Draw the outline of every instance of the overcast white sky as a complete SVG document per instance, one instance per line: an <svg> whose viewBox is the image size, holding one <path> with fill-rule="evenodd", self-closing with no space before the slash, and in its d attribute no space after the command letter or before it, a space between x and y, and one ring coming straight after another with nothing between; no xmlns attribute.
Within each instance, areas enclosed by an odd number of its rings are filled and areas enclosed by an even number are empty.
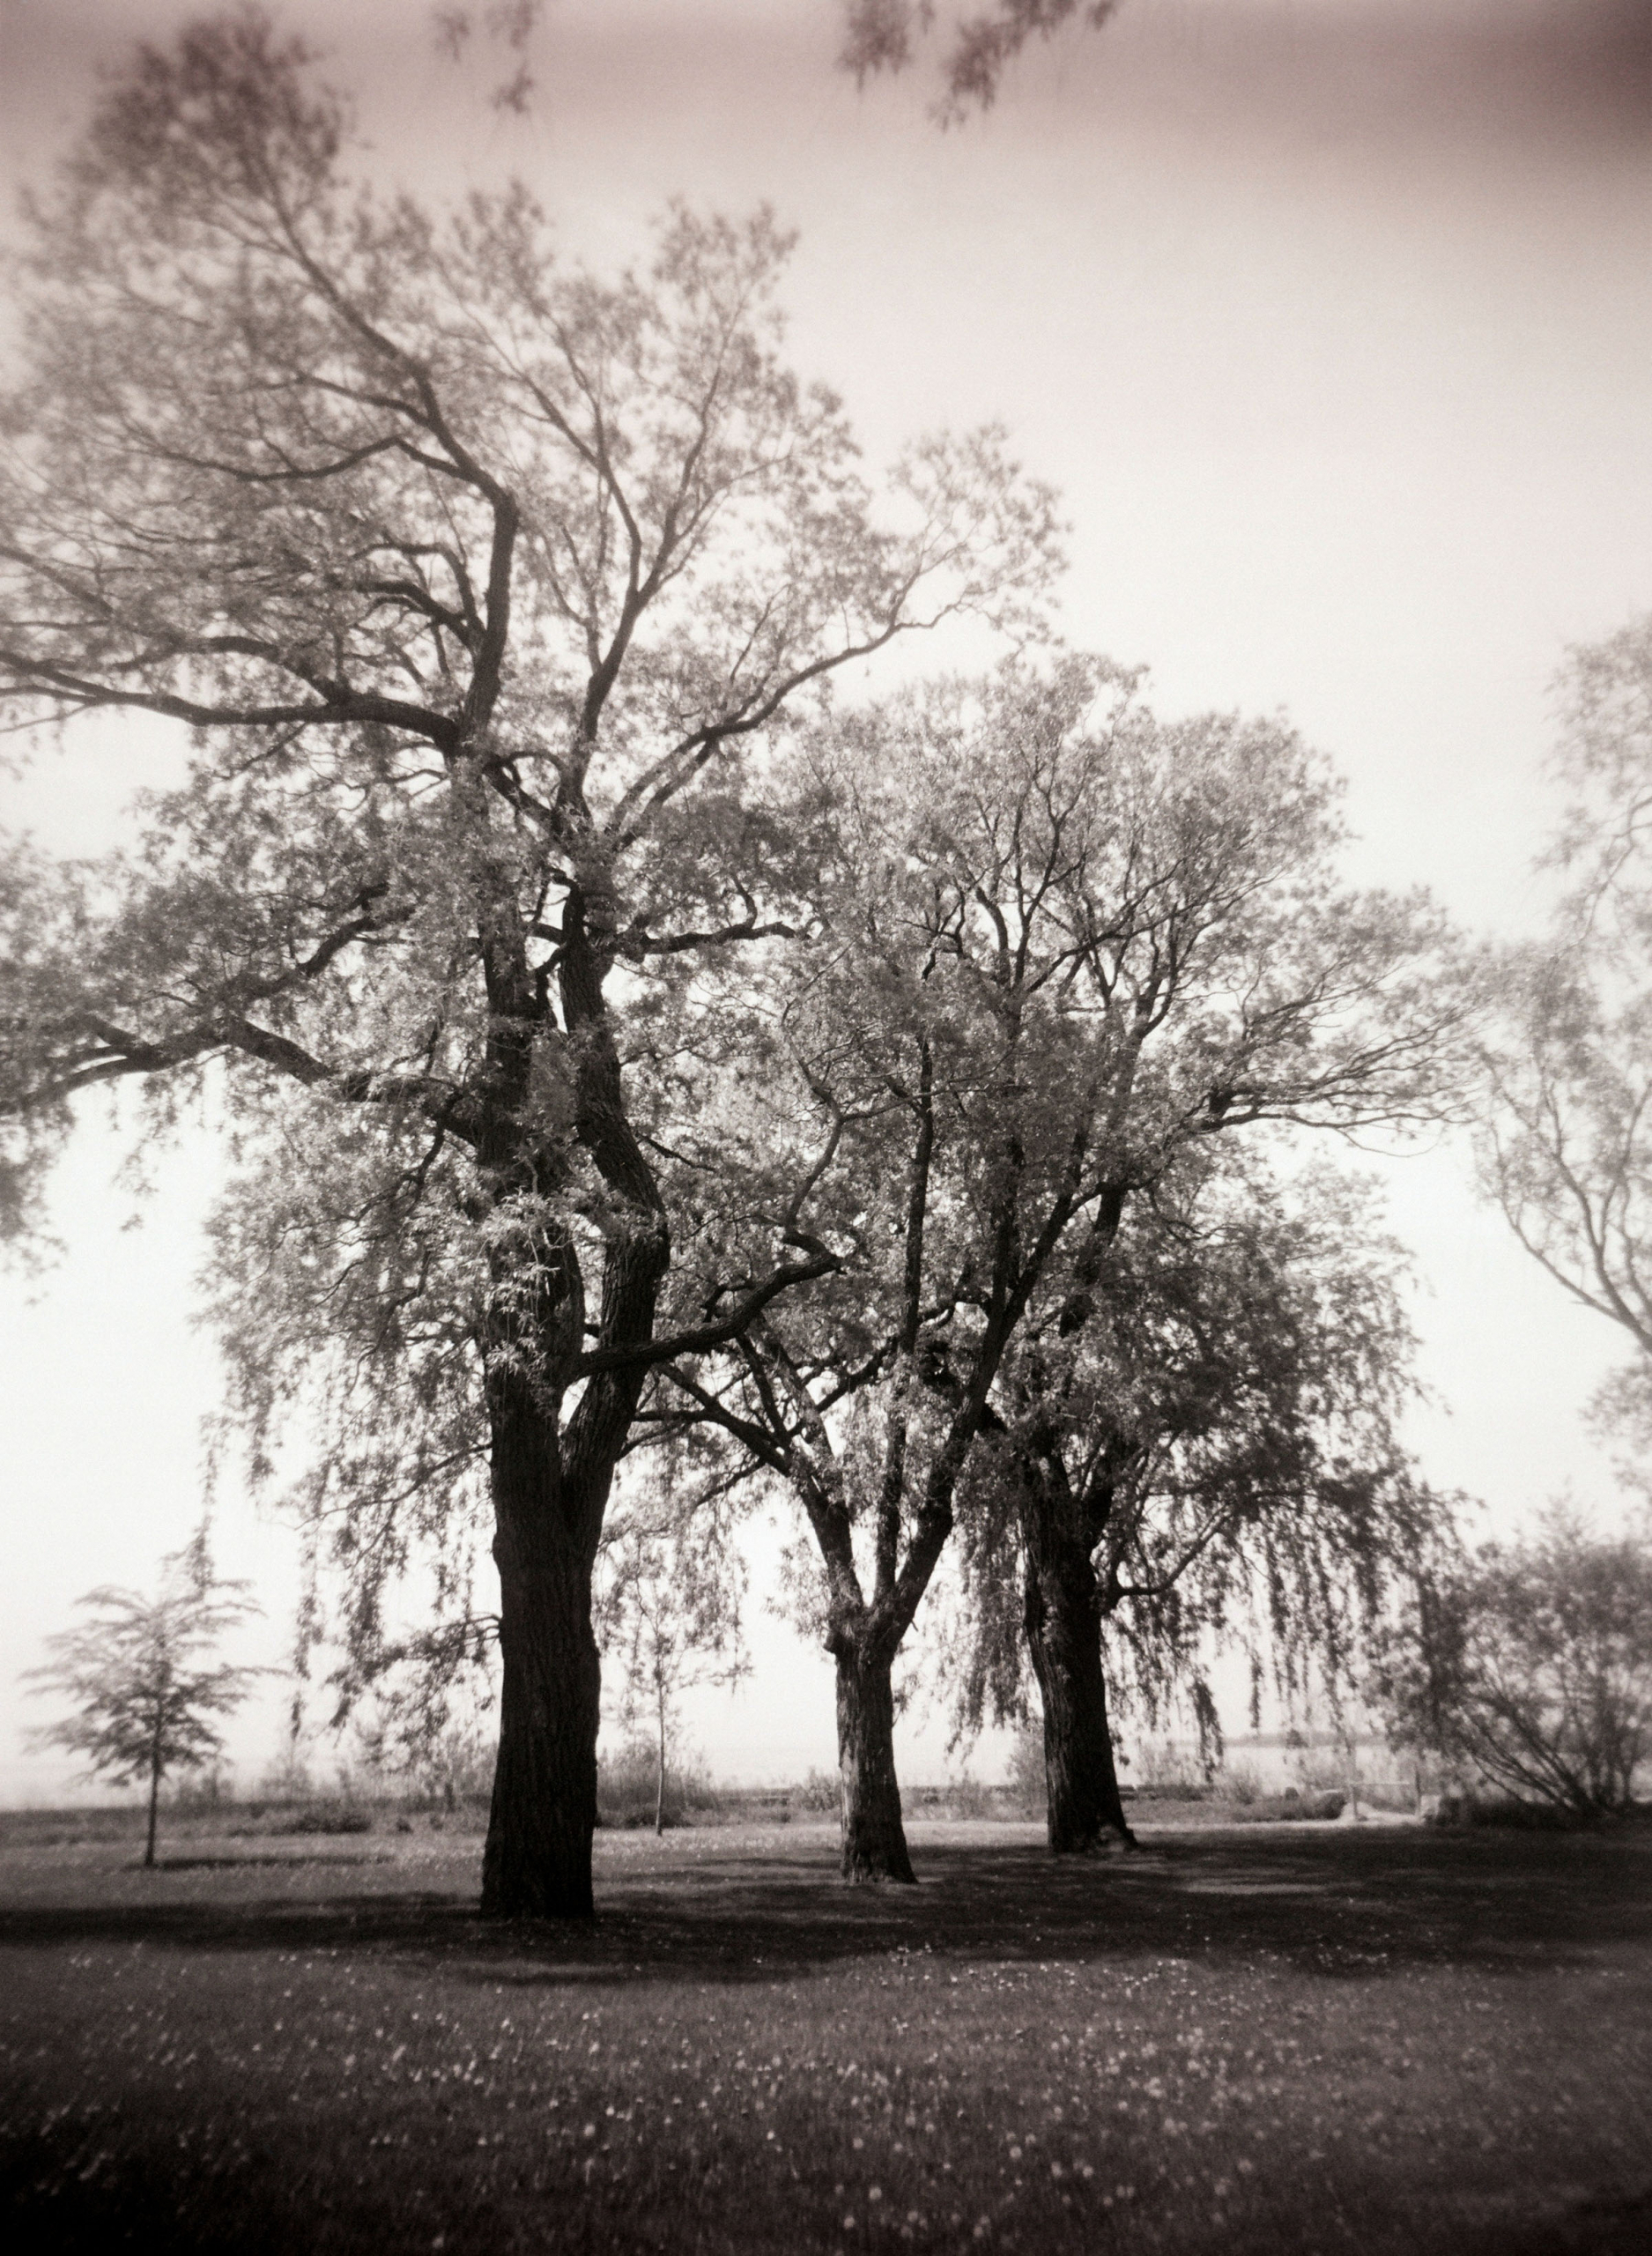
<svg viewBox="0 0 1652 2256"><path fill-rule="evenodd" d="M1018 69L992 115L943 136L926 120L923 83L856 88L833 70L834 0L552 0L530 115L498 119L429 48L419 0L305 0L281 11L331 50L385 167L431 196L517 169L559 215L568 247L600 261L626 256L670 195L737 212L766 199L802 232L789 293L796 362L842 390L875 459L915 429L1001 417L1029 467L1063 487L1075 531L1064 623L1071 641L1150 665L1161 706L1285 707L1347 775L1360 877L1433 887L1467 924L1511 933L1536 924L1544 896L1530 868L1555 810L1544 775L1547 684L1567 643L1600 636L1652 604L1652 38L1643 0L1133 0L1106 35L1064 37ZM32 1288L0 1280L0 1465L8 1547L0 1604L0 1800L50 1798L66 1777L58 1758L22 1755L14 1675L92 1582L144 1582L198 1512L198 1421L215 1402L211 1344L189 1327L197 1222L216 1162L198 1146L169 1161L135 1231L131 1196L111 1190L119 1139L88 1119L57 1186L64 1258ZM1461 1154L1445 1148L1386 1167L1396 1223L1417 1250L1426 1374L1440 1399L1414 1427L1426 1471L1514 1524L1560 1488L1615 1510L1610 1470L1579 1424L1581 1406L1618 1353L1605 1324L1568 1305L1474 1200ZM0 0L0 160L6 196L42 174L83 117L98 66L193 11L146 0ZM755 1679L740 1696L699 1695L694 1728L719 1771L779 1777L832 1761L831 1684L824 1662L754 1607ZM112 838L119 801L167 756L152 738L107 730L85 753L43 753L0 816L70 850ZM226 1495L218 1521L224 1564L258 1580L275 1658L292 1599L293 1544ZM276 1687L236 1733L243 1771L265 1762L279 1736ZM939 1775L945 1732L910 1727L907 1775Z"/></svg>

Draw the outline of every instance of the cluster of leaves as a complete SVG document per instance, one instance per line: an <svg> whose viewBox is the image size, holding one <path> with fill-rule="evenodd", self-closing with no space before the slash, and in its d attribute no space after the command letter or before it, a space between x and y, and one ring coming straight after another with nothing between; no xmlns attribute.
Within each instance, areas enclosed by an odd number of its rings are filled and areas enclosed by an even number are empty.
<svg viewBox="0 0 1652 2256"><path fill-rule="evenodd" d="M1120 0L989 0L989 4L953 23L942 69L943 92L935 110L943 123L956 123L974 111L992 107L1006 69L1033 39L1048 40L1076 18L1090 29L1100 29L1116 12ZM870 76L904 71L914 63L920 43L932 33L937 11L934 0L845 0L845 39L839 62L863 84Z"/></svg>

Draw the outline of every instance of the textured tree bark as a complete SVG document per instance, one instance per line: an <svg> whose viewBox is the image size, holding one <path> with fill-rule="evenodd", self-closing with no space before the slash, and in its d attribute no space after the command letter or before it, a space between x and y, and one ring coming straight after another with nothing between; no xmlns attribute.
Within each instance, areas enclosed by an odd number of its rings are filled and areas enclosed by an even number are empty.
<svg viewBox="0 0 1652 2256"><path fill-rule="evenodd" d="M915 1885L904 1833L893 1747L893 1657L878 1644L845 1641L836 1647L837 1726L842 1800L842 1876L851 1883L889 1881Z"/></svg>
<svg viewBox="0 0 1652 2256"><path fill-rule="evenodd" d="M1029 1466L1022 1490L1020 1510L1026 1561L1024 1623L1042 1703L1048 1800L1048 1837L1052 1852L1066 1854L1093 1851L1109 1837L1128 1847L1136 1845L1120 1797L1109 1726L1101 1646L1102 1603L1085 1532L1066 1525L1065 1500Z"/></svg>
<svg viewBox="0 0 1652 2256"><path fill-rule="evenodd" d="M596 1818L596 1741L600 1720L600 1663L591 1621L591 1553L582 1536L571 1528L554 1477L554 1436L539 1432L540 1448L533 1449L535 1421L495 1419L493 1472L496 1532L493 1548L500 1577L501 1728L483 1867L482 1914L491 1918L582 1918L593 1916L592 1841Z"/></svg>

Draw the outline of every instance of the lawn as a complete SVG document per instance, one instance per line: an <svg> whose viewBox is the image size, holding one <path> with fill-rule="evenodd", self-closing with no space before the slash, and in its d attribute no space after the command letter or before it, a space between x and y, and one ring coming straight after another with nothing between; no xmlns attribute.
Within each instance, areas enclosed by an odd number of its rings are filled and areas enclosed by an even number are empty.
<svg viewBox="0 0 1652 2256"><path fill-rule="evenodd" d="M1323 1826L1147 1830L1134 1859L1055 1864L1029 1825L915 1824L918 1890L844 1891L833 1879L834 1834L822 1824L598 1837L600 1920L589 1931L487 1928L474 1918L480 1842L448 1831L283 1840L194 1834L145 1874L130 1837L11 1823L0 1839L0 2164L12 2249L756 2251L1448 2251L1457 2256L1645 2250L1652 2232L1652 1840Z"/></svg>

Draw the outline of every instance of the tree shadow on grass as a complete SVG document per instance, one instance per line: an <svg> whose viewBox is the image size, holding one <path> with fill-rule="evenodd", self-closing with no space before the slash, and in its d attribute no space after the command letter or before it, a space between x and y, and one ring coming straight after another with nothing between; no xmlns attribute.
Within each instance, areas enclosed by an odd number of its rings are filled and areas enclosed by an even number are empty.
<svg viewBox="0 0 1652 2256"><path fill-rule="evenodd" d="M837 1881L829 1842L783 1853L729 1846L659 1857L604 1874L600 1917L590 1924L482 1922L470 1898L413 1884L344 1895L320 1887L282 1898L142 1903L85 1900L0 1911L0 1948L96 1941L231 1951L352 1949L413 1955L463 1978L513 1982L678 1980L757 1983L885 1955L1041 1965L1173 1956L1212 1963L1271 1957L1326 1976L1369 1980L1411 1964L1452 1963L1493 1969L1557 1964L1604 1946L1652 1940L1652 1848L1642 1839L1378 1832L1269 1837L1252 1827L1242 1836L1161 1836L1130 1858L1055 1859L1035 1844L926 1843L920 1888L847 1889ZM181 1859L171 1869L212 1873L280 1863L299 1877L322 1859ZM89 1892L96 1876L72 1869L63 1886Z"/></svg>
<svg viewBox="0 0 1652 2256"><path fill-rule="evenodd" d="M255 1867L300 1870L314 1866L384 1866L396 1861L388 1852L376 1853L358 1852L326 1853L297 1857L277 1855L168 1857L157 1859L156 1869L170 1872L217 1870L227 1871ZM136 1859L122 1867L128 1871L141 1871L145 1867Z"/></svg>

